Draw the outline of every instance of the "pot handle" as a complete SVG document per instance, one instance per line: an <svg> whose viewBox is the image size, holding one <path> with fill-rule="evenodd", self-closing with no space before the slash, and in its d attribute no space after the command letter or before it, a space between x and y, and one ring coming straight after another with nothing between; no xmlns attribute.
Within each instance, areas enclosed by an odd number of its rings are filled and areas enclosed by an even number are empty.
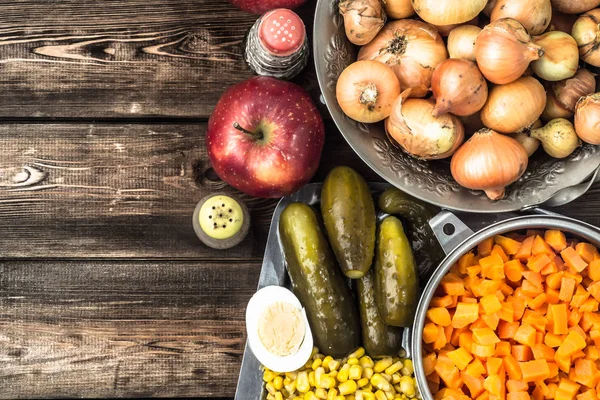
<svg viewBox="0 0 600 400"><path fill-rule="evenodd" d="M448 211L442 211L429 221L429 224L432 230L445 253L448 254L466 239L474 234L474 233L465 223L452 213Z"/></svg>

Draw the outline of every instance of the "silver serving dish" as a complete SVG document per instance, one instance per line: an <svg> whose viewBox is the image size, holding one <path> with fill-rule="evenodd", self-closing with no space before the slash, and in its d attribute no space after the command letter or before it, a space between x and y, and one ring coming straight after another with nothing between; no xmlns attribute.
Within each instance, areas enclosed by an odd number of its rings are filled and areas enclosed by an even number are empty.
<svg viewBox="0 0 600 400"><path fill-rule="evenodd" d="M490 213L515 211L542 203L550 198L559 190L579 183L592 174L600 163L600 150L598 146L584 145L567 158L562 160L553 159L539 151L530 160L529 166L522 178L508 188L505 199L492 202L482 192L469 190L461 187L451 177L448 160L429 162L415 159L393 146L387 139L382 124L366 124L358 123L345 116L336 101L335 90L337 79L341 72L356 59L357 48L347 40L344 30L343 20L338 11L338 0L318 0L314 20L313 47L317 76L324 101L328 108L335 123L349 144L365 163L388 182L417 198L447 209L471 212Z"/></svg>

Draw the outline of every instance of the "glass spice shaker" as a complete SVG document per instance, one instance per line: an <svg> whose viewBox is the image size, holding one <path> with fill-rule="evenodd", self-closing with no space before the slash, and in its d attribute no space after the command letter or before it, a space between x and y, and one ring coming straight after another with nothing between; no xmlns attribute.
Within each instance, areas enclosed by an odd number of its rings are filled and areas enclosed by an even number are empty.
<svg viewBox="0 0 600 400"><path fill-rule="evenodd" d="M305 27L303 22L297 14L288 9L276 9L266 13L257 20L250 30L247 36L245 52L245 59L249 67L258 75L272 76L281 79L290 80L299 74L308 63L309 55L309 45Z"/></svg>

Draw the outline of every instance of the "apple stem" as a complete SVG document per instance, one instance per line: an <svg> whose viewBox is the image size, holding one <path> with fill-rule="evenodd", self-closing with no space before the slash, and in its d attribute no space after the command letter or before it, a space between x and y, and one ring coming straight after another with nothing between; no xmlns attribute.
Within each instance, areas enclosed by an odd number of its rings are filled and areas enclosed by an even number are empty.
<svg viewBox="0 0 600 400"><path fill-rule="evenodd" d="M239 125L239 123L235 122L234 121L233 126L234 128L257 139L261 139L263 135L260 133L255 133L248 130Z"/></svg>

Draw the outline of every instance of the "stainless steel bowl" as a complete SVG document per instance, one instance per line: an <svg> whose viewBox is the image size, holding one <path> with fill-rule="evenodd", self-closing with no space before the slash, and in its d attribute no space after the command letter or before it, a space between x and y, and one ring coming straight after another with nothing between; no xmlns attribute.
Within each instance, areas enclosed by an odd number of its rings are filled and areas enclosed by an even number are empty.
<svg viewBox="0 0 600 400"><path fill-rule="evenodd" d="M447 211L439 214L432 219L430 223L442 246L447 253L447 256L436 270L426 286L419 302L412 331L411 350L415 373L419 389L424 400L434 400L429 389L423 367L422 352L422 341L423 327L425 323L427 309L434 294L441 281L453 264L457 262L461 256L477 246L481 241L499 234L515 231L531 229L558 229L570 236L585 240L600 247L600 229L591 225L569 218L561 216L547 216L543 215L523 216L513 218L493 224L475 233L468 228L454 215Z"/></svg>
<svg viewBox="0 0 600 400"><path fill-rule="evenodd" d="M351 63L356 60L357 48L348 41L344 31L343 20L338 11L338 0L317 0L314 24L313 49L317 75L323 98L337 126L347 141L354 150L373 170L390 183L413 196L444 208L463 211L487 213L517 211L524 207L539 204L550 198L558 190L581 182L594 171L600 162L600 150L598 146L586 145L580 148L567 159L557 160L544 155L541 150L531 159L528 169L521 179L509 187L504 199L492 202L482 192L469 190L461 187L451 177L448 160L432 162L417 160L394 147L387 139L382 124L366 124L358 123L345 116L336 101L335 90L337 79L342 71Z"/></svg>

